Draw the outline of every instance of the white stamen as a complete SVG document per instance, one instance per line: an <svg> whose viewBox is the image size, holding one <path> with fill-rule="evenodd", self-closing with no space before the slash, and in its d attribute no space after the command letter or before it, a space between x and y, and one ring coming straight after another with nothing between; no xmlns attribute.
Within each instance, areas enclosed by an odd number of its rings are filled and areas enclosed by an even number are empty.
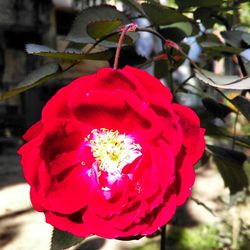
<svg viewBox="0 0 250 250"><path fill-rule="evenodd" d="M115 131L102 128L103 129L96 129L92 130L90 135L85 138L85 141L88 142L92 152L97 164L100 171L107 171L111 179L115 178L116 179L121 176L121 172L124 167L128 164L132 163L135 159L142 155L141 150L141 146L133 141L135 140L131 136L124 134L119 134L118 130Z"/></svg>

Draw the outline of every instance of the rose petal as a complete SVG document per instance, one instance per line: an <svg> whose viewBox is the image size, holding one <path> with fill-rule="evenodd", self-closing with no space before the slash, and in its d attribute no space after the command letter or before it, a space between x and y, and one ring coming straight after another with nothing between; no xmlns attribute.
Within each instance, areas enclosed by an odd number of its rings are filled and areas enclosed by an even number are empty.
<svg viewBox="0 0 250 250"><path fill-rule="evenodd" d="M183 134L183 143L189 156L192 163L193 164L194 164L199 160L203 153L205 148L205 143L204 136L205 130L200 128L200 122L198 116L189 108L185 106L177 104L173 104L173 108L175 112L180 118L180 123L182 128Z"/></svg>

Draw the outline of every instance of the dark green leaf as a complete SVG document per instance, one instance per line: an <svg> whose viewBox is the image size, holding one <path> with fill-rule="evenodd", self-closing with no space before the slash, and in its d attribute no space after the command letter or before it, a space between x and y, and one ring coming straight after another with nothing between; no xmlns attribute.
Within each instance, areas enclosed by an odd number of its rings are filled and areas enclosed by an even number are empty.
<svg viewBox="0 0 250 250"><path fill-rule="evenodd" d="M56 59L71 60L75 61L86 60L108 60L112 56L111 52L107 50L105 51L95 53L87 54L83 54L81 51L74 48L68 48L63 52L58 52L48 47L42 45L32 44L27 44L26 46L26 50L28 54Z"/></svg>
<svg viewBox="0 0 250 250"><path fill-rule="evenodd" d="M202 121L202 127L205 127L206 129L206 135L209 136L217 138L218 136L219 138L222 137L222 138L229 137L230 135L230 134L226 128L219 126L217 126L212 123L207 121L208 122L203 123Z"/></svg>
<svg viewBox="0 0 250 250"><path fill-rule="evenodd" d="M208 145L207 146L208 150L212 153L214 162L215 162L222 177L226 186L229 187L230 191L231 194L235 194L237 192L242 190L249 185L247 176L243 168L243 163L245 162L246 158L245 154L241 152L236 151L216 146Z"/></svg>
<svg viewBox="0 0 250 250"><path fill-rule="evenodd" d="M249 122L250 120L250 101L246 98L242 96L238 96L231 100L232 102L239 110L247 119Z"/></svg>
<svg viewBox="0 0 250 250"><path fill-rule="evenodd" d="M192 0L175 0L176 4L182 9L185 9L191 7L208 7L221 6L223 2L223 0Z"/></svg>
<svg viewBox="0 0 250 250"><path fill-rule="evenodd" d="M62 231L56 228L53 229L53 230L51 242L51 246L50 250L62 250L68 248L77 244L83 241L84 239L85 238L80 238L67 232Z"/></svg>
<svg viewBox="0 0 250 250"><path fill-rule="evenodd" d="M30 73L23 81L19 83L18 87L10 90L4 93L0 96L0 101L4 100L11 97L37 86L62 73L62 71L60 65L56 63L49 63L41 67Z"/></svg>
<svg viewBox="0 0 250 250"><path fill-rule="evenodd" d="M243 41L248 45L250 45L250 33L243 33L242 36Z"/></svg>
<svg viewBox="0 0 250 250"><path fill-rule="evenodd" d="M103 37L111 33L116 30L116 29L122 25L122 21L119 19L116 19L112 20L104 20L96 21L92 22L87 25L87 32L90 36L96 40L98 40Z"/></svg>
<svg viewBox="0 0 250 250"><path fill-rule="evenodd" d="M191 36L192 34L193 28L194 28L190 22L176 22L178 23L174 23L163 27L164 28L175 28L180 30L184 32L186 36Z"/></svg>
<svg viewBox="0 0 250 250"><path fill-rule="evenodd" d="M231 109L231 108L223 104L217 102L213 99L208 97L202 99L202 102L204 106L209 112L213 114L214 117L217 117L223 119L230 113L235 111Z"/></svg>
<svg viewBox="0 0 250 250"><path fill-rule="evenodd" d="M244 33L243 31L223 31L225 32L221 32L221 34L228 44L232 46L238 48L236 47L241 48L242 46L242 37Z"/></svg>
<svg viewBox="0 0 250 250"><path fill-rule="evenodd" d="M142 7L137 1L138 0L120 0L120 1L136 10L138 12L142 14L142 15L146 15L145 14Z"/></svg>
<svg viewBox="0 0 250 250"><path fill-rule="evenodd" d="M250 161L248 160L247 162L246 160L243 166L244 169L248 178L249 184L250 182Z"/></svg>
<svg viewBox="0 0 250 250"><path fill-rule="evenodd" d="M200 46L205 48L208 47L221 46L222 44L219 38L214 34L209 33L205 33L205 34L200 35L202 36L197 37L197 42L198 42Z"/></svg>
<svg viewBox="0 0 250 250"><path fill-rule="evenodd" d="M222 45L219 46L215 46L205 47L204 49L209 53L214 53L215 55L226 54L239 54L244 51L242 50L244 49L233 47Z"/></svg>
<svg viewBox="0 0 250 250"><path fill-rule="evenodd" d="M209 8L200 7L202 8L198 8L194 13L194 19L196 20L200 20L205 27L207 29L211 29L216 22L216 20L213 16L213 9Z"/></svg>
<svg viewBox="0 0 250 250"><path fill-rule="evenodd" d="M126 66L126 65L130 65L132 66L141 64L145 63L147 59L137 53L134 46L123 46L120 53L120 59L118 64L118 68L122 68ZM115 53L116 48L112 48L111 51L113 51L113 56L109 61L110 65L114 65Z"/></svg>
<svg viewBox="0 0 250 250"><path fill-rule="evenodd" d="M178 22L185 22L189 21L189 19L176 10L171 8L166 7L159 4L154 3L142 3L142 6L144 11L149 19L154 25L159 26L163 25L167 25Z"/></svg>
<svg viewBox="0 0 250 250"><path fill-rule="evenodd" d="M159 60L161 61L156 61L154 64L154 73L155 77L160 78L158 79L163 78L167 76L167 74L169 74L172 72L169 72L168 68L168 64L167 60Z"/></svg>
<svg viewBox="0 0 250 250"><path fill-rule="evenodd" d="M224 89L230 89L241 90L250 89L250 79L249 77L239 78L238 76L234 75L218 75L210 71L202 69L203 70L199 70L195 69L195 74L198 79L214 87L216 87Z"/></svg>
<svg viewBox="0 0 250 250"><path fill-rule="evenodd" d="M177 50L171 50L168 55L169 57L167 61L168 65L168 69L172 71L176 70L186 59L186 57L181 53ZM179 44L183 51L187 54L188 54L190 47L190 46L185 43L181 43Z"/></svg>
<svg viewBox="0 0 250 250"><path fill-rule="evenodd" d="M89 36L88 32L87 31L87 27L90 23L103 20L117 20L117 19L121 21L122 25L125 25L131 22L128 18L124 13L119 11L113 6L106 5L102 5L100 6L96 6L85 9L77 16L71 30L70 31L66 38L67 40L78 43L95 43L95 39ZM116 44L110 42L104 41L101 44L104 46L116 46ZM134 33L128 33L133 39L134 41L137 37L138 36Z"/></svg>
<svg viewBox="0 0 250 250"><path fill-rule="evenodd" d="M98 21L90 23L87 27L87 31L90 36L96 40L98 40L113 32L115 29L121 26L121 21L119 20L104 20L102 21ZM120 36L120 34L115 34L104 40L106 41L116 43L118 43ZM123 45L131 45L133 44L133 40L130 36L126 35L124 36Z"/></svg>
<svg viewBox="0 0 250 250"><path fill-rule="evenodd" d="M236 143L237 144L243 147L250 148L250 137L248 136L235 136L233 137Z"/></svg>
<svg viewBox="0 0 250 250"><path fill-rule="evenodd" d="M162 36L166 39L173 41L176 43L178 43L182 41L186 36L186 34L181 30L177 28L172 27L169 27L161 29L159 31Z"/></svg>

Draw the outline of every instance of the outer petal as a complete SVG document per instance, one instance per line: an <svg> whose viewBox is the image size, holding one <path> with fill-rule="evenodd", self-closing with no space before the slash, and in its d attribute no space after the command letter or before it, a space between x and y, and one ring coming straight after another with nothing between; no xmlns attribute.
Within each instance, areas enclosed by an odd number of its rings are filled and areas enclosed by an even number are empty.
<svg viewBox="0 0 250 250"><path fill-rule="evenodd" d="M87 225L81 220L81 212L73 214L71 217L60 214L55 213L48 211L46 213L45 211L46 222L52 225L61 230L71 233L80 237L86 237L91 236L91 234L88 229Z"/></svg>
<svg viewBox="0 0 250 250"><path fill-rule="evenodd" d="M41 121L36 122L31 128L29 128L23 136L23 139L27 141L29 141L33 139L39 135L42 131L43 127L43 125Z"/></svg>
<svg viewBox="0 0 250 250"><path fill-rule="evenodd" d="M33 199L39 203L46 210L52 211L57 213L70 214L76 212L86 206L91 198L92 190L91 186L92 186L86 171L82 170L82 166L78 166L71 169L69 173L62 177L61 176L62 180L58 179L52 179L51 184L49 188L46 193L44 192L32 192Z"/></svg>
<svg viewBox="0 0 250 250"><path fill-rule="evenodd" d="M178 206L182 205L191 194L191 187L193 186L195 179L195 173L194 168L189 156L186 152L185 148L183 147L176 159L176 176L175 185L177 197L176 198L176 202L177 206Z"/></svg>
<svg viewBox="0 0 250 250"><path fill-rule="evenodd" d="M172 100L172 95L168 88L165 87L159 80L148 73L142 70L140 70L136 68L128 66L126 66L122 71L124 75L131 74L132 74L137 78L147 91L149 93L157 93L157 94L161 93L166 98L170 101Z"/></svg>
<svg viewBox="0 0 250 250"><path fill-rule="evenodd" d="M189 108L185 106L177 104L172 104L173 108L175 112L180 118L180 123L182 128L183 134L183 145L184 145L192 163L193 164L194 164L199 160L203 153L205 148L205 143L204 136L205 130L200 128L200 122L198 117L194 111L193 111Z"/></svg>
<svg viewBox="0 0 250 250"><path fill-rule="evenodd" d="M24 177L29 184L32 185L36 186L37 184L37 173L42 160L40 156L39 146L41 142L40 138L36 138L31 141L25 144L18 150L18 154L21 155L21 164L23 168Z"/></svg>

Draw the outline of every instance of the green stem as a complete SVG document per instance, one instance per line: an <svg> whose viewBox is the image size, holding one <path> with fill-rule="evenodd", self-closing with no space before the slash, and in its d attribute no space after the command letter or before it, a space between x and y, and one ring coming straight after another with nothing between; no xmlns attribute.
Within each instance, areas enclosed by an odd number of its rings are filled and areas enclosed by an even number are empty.
<svg viewBox="0 0 250 250"><path fill-rule="evenodd" d="M166 225L165 225L161 227L161 241L160 250L166 250Z"/></svg>

